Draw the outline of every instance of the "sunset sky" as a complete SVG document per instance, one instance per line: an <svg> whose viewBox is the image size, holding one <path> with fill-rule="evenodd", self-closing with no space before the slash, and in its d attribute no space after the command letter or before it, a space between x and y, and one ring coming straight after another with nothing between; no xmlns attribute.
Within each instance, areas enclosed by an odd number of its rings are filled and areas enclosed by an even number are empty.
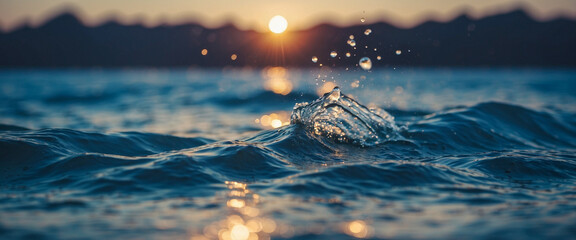
<svg viewBox="0 0 576 240"><path fill-rule="evenodd" d="M348 25L359 24L362 17L366 18L367 23L385 20L403 27L410 27L426 19L448 20L466 10L471 16L476 17L502 12L522 6L538 19L544 20L562 16L576 19L576 0L419 0L366 0L356 1L300 0L282 1L248 0L143 0L28 0L21 1L9 0L0 0L0 27L6 31L26 23L36 26L64 9L73 9L80 14L84 22L89 25L96 25L106 20L113 18L123 23L142 23L148 26L153 26L164 23L173 24L192 21L200 23L208 27L216 27L230 22L242 29L266 30L269 19L276 15L283 15L289 22L288 30L301 30L324 22L340 25Z"/></svg>

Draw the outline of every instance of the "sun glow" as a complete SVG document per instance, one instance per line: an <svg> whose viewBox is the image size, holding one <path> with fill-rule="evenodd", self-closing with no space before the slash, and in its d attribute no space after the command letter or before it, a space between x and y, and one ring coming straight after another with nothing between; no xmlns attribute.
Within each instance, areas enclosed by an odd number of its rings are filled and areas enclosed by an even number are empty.
<svg viewBox="0 0 576 240"><path fill-rule="evenodd" d="M273 33L279 34L283 32L287 29L288 24L287 20L283 17L279 15L275 15L277 16L272 17L269 22L269 27L270 31L275 32Z"/></svg>

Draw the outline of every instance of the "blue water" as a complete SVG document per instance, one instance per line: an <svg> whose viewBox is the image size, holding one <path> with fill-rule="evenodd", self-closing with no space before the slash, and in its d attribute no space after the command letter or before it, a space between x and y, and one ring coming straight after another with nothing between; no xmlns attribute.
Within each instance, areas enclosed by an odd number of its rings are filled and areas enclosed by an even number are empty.
<svg viewBox="0 0 576 240"><path fill-rule="evenodd" d="M553 69L387 69L370 71L322 69L226 69L220 70L179 69L163 70L0 70L0 238L7 239L381 239L576 239L576 70Z"/></svg>

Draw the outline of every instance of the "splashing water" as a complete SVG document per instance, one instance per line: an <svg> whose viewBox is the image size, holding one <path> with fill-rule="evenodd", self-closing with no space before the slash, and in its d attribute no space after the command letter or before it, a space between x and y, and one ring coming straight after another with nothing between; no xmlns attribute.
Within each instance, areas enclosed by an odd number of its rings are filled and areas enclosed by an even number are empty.
<svg viewBox="0 0 576 240"><path fill-rule="evenodd" d="M364 57L359 60L359 65L362 69L366 70L370 70L372 68L372 64L371 59L367 57Z"/></svg>
<svg viewBox="0 0 576 240"><path fill-rule="evenodd" d="M325 94L318 99L310 103L297 103L294 108L291 118L291 124L300 124L316 135L326 137L337 142L354 144L367 147L377 145L381 143L400 139L399 131L392 116L382 109L369 109L347 96L342 94L339 87L335 87L331 92Z"/></svg>

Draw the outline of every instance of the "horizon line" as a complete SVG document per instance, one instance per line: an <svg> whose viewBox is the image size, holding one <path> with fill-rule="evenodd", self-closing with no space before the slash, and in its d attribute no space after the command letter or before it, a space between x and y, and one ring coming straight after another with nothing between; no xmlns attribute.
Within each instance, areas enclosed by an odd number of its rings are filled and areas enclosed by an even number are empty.
<svg viewBox="0 0 576 240"><path fill-rule="evenodd" d="M0 33L7 34L25 28L29 28L36 29L41 27L61 16L68 15L73 15L84 27L97 27L112 23L116 23L123 26L141 26L147 28L163 27L167 26L171 27L187 25L198 25L206 29L220 29L225 27L232 26L241 31L253 31L259 33L264 33L269 32L255 29L254 27L248 28L239 27L235 22L238 16L230 15L223 17L221 23L213 26L208 26L200 21L198 17L194 17L193 14L187 14L178 18L180 20L169 22L165 20L152 24L146 24L146 19L139 17L135 20L122 19L125 15L112 11L98 18L101 19L92 24L86 20L86 13L79 8L71 4L66 4L53 11L49 11L44 15L43 20L36 24L32 23L30 18L21 20L10 29L8 29L0 23ZM308 31L321 26L331 26L339 28L346 28L364 25L371 25L384 23L400 29L410 29L429 22L446 23L450 22L462 17L466 17L472 20L479 20L496 16L504 15L516 12L521 12L525 14L534 21L541 22L548 22L558 20L565 20L576 21L576 16L568 16L568 14L560 14L552 18L539 18L529 6L525 4L516 4L508 8L497 10L481 16L475 16L470 11L470 7L462 7L454 11L447 17L442 17L432 12L421 14L419 20L411 24L403 24L389 16L391 14L382 14L382 16L366 23L354 24L340 24L327 20L319 21L315 24L307 27L286 30L290 32Z"/></svg>

